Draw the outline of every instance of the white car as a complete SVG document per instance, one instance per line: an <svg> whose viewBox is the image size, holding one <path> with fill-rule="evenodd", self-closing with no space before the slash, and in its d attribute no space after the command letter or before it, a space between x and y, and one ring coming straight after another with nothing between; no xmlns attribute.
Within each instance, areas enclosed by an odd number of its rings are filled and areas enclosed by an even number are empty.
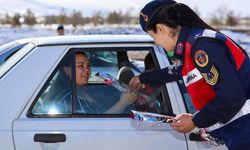
<svg viewBox="0 0 250 150"><path fill-rule="evenodd" d="M189 135L176 132L167 123L159 124L148 122L139 122L131 119L130 114L130 110L138 110L171 115L194 111L187 93L181 91L182 83L172 82L157 88L159 91L156 99L143 103L136 102L128 107L120 113L103 113L117 101L122 93L115 87L104 84L103 80L94 75L98 72L106 72L126 83L130 79L129 75L137 75L144 71L144 58L149 52L153 56L154 64L158 69L167 67L170 64L164 49L155 45L150 37L145 35L89 35L87 36L64 36L37 38L14 42L15 44L4 45L0 47L0 150L67 150L71 149L78 150L100 150L163 150L167 149L176 150L203 150L226 149L225 146L216 146L203 142L190 140ZM53 86L59 78L59 71L68 59L73 73L75 75L74 67L74 60L76 52L85 52L90 62L92 73L88 85L83 89L86 95L98 105L100 113L86 113L78 109L76 101L76 97L79 93L78 89L75 84L75 80L74 75L69 83L69 94L72 98L70 103L58 103L63 100L57 97L63 90L53 88ZM61 78L60 83L65 82ZM131 71L129 73L123 70Z"/></svg>

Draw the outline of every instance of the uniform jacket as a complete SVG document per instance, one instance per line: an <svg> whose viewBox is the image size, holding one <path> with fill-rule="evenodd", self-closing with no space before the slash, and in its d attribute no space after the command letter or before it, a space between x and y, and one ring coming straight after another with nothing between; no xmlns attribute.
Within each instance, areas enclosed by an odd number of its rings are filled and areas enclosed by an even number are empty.
<svg viewBox="0 0 250 150"><path fill-rule="evenodd" d="M185 61L184 63L185 58L190 57L189 62L194 64L194 68L199 72L206 83L214 92L214 97L193 115L193 121L197 127L201 128L210 126L218 122L225 123L229 121L242 107L250 96L250 61L248 56L244 54L243 50L236 44L223 34L209 30L191 28L187 27L183 27L180 32L175 50L175 56L179 61L179 62L166 68L148 73L139 75L140 83L161 84L177 80L183 77L183 71L186 66ZM186 49L190 49L189 56L186 56L185 51ZM190 47L186 47L188 42ZM196 94L200 94L198 90Z"/></svg>

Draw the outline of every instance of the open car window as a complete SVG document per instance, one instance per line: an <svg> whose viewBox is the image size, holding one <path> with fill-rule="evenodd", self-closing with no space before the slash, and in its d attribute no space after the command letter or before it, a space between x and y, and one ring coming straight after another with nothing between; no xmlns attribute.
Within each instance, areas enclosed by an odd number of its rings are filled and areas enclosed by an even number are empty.
<svg viewBox="0 0 250 150"><path fill-rule="evenodd" d="M155 57L151 47L146 48L105 48L87 49L83 48L71 49L64 57L58 65L42 89L30 108L28 114L29 117L60 117L83 116L93 117L104 116L129 116L131 111L134 110L169 114L170 111L166 101L169 101L167 91L165 87L147 85L147 89L141 90L134 100L130 100L128 104L124 99L123 95L127 91L121 90L111 84L107 84L104 80L96 76L96 73L107 73L126 86L132 77L146 71L144 63L146 56L151 55L151 57ZM79 66L78 58L81 60L88 60L90 71L90 76L85 73L79 74L78 68ZM79 84L79 75L81 80L89 78L87 84L83 86ZM154 65L156 70L158 66L159 66L155 58L149 63ZM130 94L125 99L131 98ZM127 105L123 105L125 101Z"/></svg>

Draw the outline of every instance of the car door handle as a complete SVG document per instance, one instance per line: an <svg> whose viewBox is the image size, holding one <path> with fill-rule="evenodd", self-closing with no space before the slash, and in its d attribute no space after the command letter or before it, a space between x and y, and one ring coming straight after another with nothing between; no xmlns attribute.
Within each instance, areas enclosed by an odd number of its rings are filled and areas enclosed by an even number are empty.
<svg viewBox="0 0 250 150"><path fill-rule="evenodd" d="M66 137L65 134L35 134L34 139L35 142L50 143L64 142L66 141Z"/></svg>

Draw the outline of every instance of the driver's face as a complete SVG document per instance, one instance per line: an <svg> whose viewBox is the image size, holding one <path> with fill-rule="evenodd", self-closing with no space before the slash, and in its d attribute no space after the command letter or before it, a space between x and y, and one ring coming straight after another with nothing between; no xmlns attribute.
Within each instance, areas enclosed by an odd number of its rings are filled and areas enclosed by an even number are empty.
<svg viewBox="0 0 250 150"><path fill-rule="evenodd" d="M76 82L77 86L82 86L87 84L91 74L91 70L89 62L87 57L82 54L76 54L76 63L75 61L76 67Z"/></svg>

